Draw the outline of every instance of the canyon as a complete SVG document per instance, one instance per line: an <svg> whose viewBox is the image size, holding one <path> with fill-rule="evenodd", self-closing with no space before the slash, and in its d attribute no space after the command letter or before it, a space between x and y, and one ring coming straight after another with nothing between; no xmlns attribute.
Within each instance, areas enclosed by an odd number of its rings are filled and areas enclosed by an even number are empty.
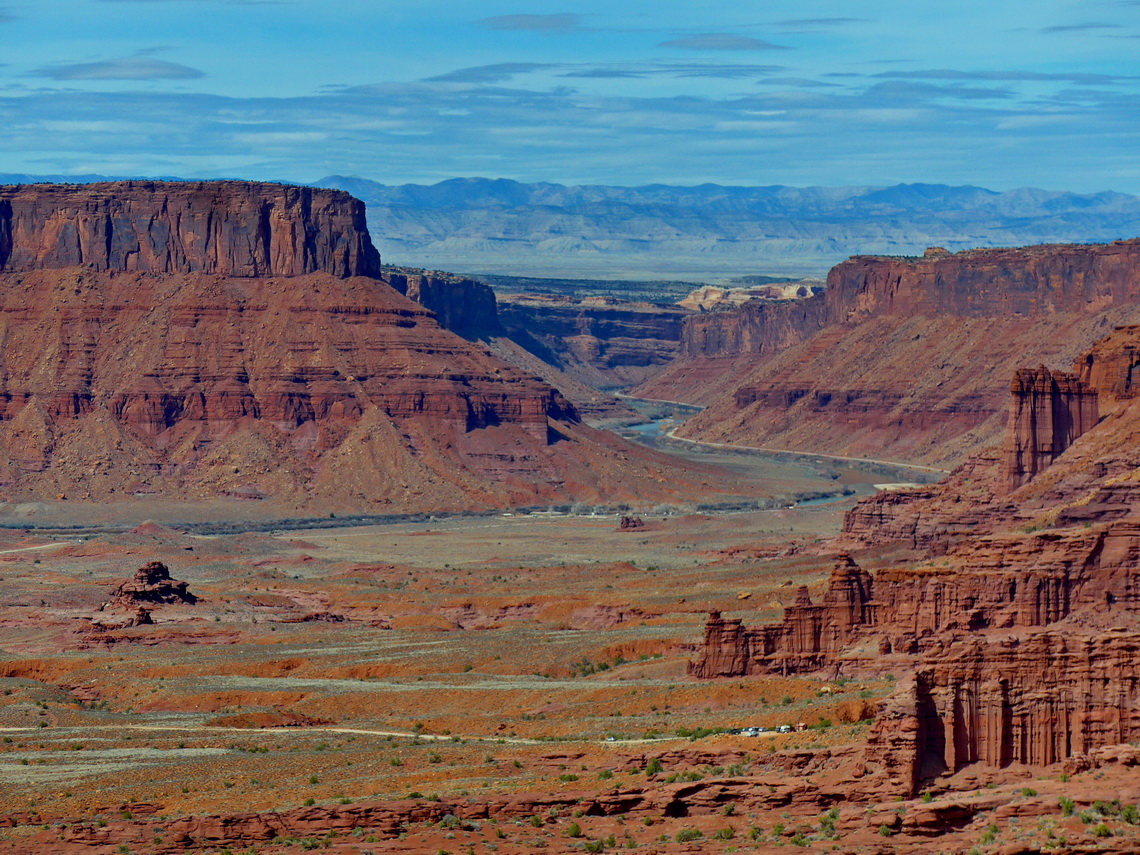
<svg viewBox="0 0 1140 855"><path fill-rule="evenodd" d="M1140 852L1140 477L1139 241L853 259L836 266L821 294L807 286L738 304L709 292L682 309L604 298L498 295L474 276L381 265L358 201L343 192L256 184L131 182L74 188L0 188L0 771L0 852L377 851L778 851L928 853ZM677 431L696 440L792 448L808 454L767 454L659 439L668 454L589 426L584 419L643 419L607 393L634 384L644 396L709 404ZM893 458L952 470L935 484L903 482L909 470L811 453Z"/></svg>
<svg viewBox="0 0 1140 855"><path fill-rule="evenodd" d="M634 390L634 394L709 405L706 411L683 426L678 435L698 440L891 459L951 468L971 454L1000 442L1005 429L1006 388L1014 371L1027 365L1067 365L1113 328L1136 321L1136 297L1140 287L1140 240L1098 245L1062 245L950 253L936 248L917 258L855 257L834 267L828 276L826 293L793 303L746 304L737 310L688 319L683 330L679 359Z"/></svg>

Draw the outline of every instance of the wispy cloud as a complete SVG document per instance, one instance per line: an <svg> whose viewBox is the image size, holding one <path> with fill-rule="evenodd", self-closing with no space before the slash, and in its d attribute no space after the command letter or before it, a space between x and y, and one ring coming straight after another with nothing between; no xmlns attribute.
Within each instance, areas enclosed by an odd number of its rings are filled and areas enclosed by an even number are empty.
<svg viewBox="0 0 1140 855"><path fill-rule="evenodd" d="M560 13L558 14L514 14L490 17L479 20L477 23L486 28L494 30L511 31L563 32L578 29L580 22L580 16L572 13Z"/></svg>
<svg viewBox="0 0 1140 855"><path fill-rule="evenodd" d="M516 76L556 67L552 64L538 63L500 63L496 64L458 69L444 74L426 78L430 82L448 82L481 84L502 82L511 79Z"/></svg>
<svg viewBox="0 0 1140 855"><path fill-rule="evenodd" d="M1041 28L1038 32L1045 33L1059 33L1089 31L1111 29L1120 29L1122 25L1106 22L1082 22L1073 24L1061 25L1057 25Z"/></svg>
<svg viewBox="0 0 1140 855"><path fill-rule="evenodd" d="M1099 85L1140 79L1140 77L1085 73L1050 73L1009 70L968 71L948 69L932 69L930 70L896 71L878 73L872 76L876 78L942 80L1005 81L1047 81L1066 82L1082 85Z"/></svg>
<svg viewBox="0 0 1140 855"><path fill-rule="evenodd" d="M785 20L777 22L780 26L795 27L825 27L860 22L865 22L869 20L864 18L846 17L832 17L828 18L812 18Z"/></svg>
<svg viewBox="0 0 1140 855"><path fill-rule="evenodd" d="M34 76L46 77L60 81L97 80L165 80L194 79L204 77L204 72L188 66L143 55L137 55L132 57L84 63L44 66L30 73ZM130 0L135 3L143 0Z"/></svg>
<svg viewBox="0 0 1140 855"><path fill-rule="evenodd" d="M744 51L789 50L787 46L780 45L751 37L724 33L710 33L693 35L670 40L660 43L658 47L676 48L705 51Z"/></svg>
<svg viewBox="0 0 1140 855"><path fill-rule="evenodd" d="M760 85L783 86L788 86L798 88L810 88L835 87L840 84L828 83L805 78L785 77L772 77L757 81Z"/></svg>

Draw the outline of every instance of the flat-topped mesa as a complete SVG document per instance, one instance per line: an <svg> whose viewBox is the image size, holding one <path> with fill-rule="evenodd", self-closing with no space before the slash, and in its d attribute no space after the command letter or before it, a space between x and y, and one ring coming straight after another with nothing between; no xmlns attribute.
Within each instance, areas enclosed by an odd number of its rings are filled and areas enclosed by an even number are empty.
<svg viewBox="0 0 1140 855"><path fill-rule="evenodd" d="M338 277L380 276L380 259L367 231L364 203L342 191L238 181L192 182L121 181L83 185L29 185L0 187L0 271L17 272L83 266L99 271L138 271L154 273L209 273L239 277L294 276L323 271Z"/></svg>
<svg viewBox="0 0 1140 855"><path fill-rule="evenodd" d="M1004 454L1002 491L1007 493L1017 489L1051 464L1079 437L1096 425L1099 419L1098 393L1075 375L1062 372L1053 372L1043 366L1033 369L1019 369L1011 380L1011 404Z"/></svg>
<svg viewBox="0 0 1140 855"><path fill-rule="evenodd" d="M1111 305L1127 305L1140 299L1140 239L1101 244L1066 244L964 251L956 253L928 252L921 258L856 256L835 266L828 275L826 295L829 321L853 323L875 316L1031 317L1069 311L1092 312Z"/></svg>
<svg viewBox="0 0 1140 855"><path fill-rule="evenodd" d="M838 264L828 274L826 291L804 300L780 302L752 301L730 311L686 317L680 345L680 357L727 356L774 353L807 340L832 323L854 324L876 317L1032 317L1070 311L1087 312L1140 301L1140 239L1092 245L1045 245L1006 249L981 249L952 253L933 247L921 257L856 256Z"/></svg>

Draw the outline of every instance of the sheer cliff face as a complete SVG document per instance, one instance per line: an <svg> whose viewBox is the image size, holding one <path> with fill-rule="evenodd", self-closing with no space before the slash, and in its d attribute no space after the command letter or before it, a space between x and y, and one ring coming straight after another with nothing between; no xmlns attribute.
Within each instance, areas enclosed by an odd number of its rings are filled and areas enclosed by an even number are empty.
<svg viewBox="0 0 1140 855"><path fill-rule="evenodd" d="M15 272L83 266L93 270L162 273L200 272L240 277L287 276L324 272L338 277L379 275L380 259L368 236L363 203L340 191L239 182L115 182L77 186L39 185L0 188L0 271Z"/></svg>
<svg viewBox="0 0 1140 855"><path fill-rule="evenodd" d="M929 254L919 259L856 257L832 269L826 293L798 303L750 307L686 321L679 359L635 391L642 396L705 402L709 408L678 431L689 438L951 465L987 444L999 442L1005 429L1006 385L1013 372L1026 364L1067 365L1111 324L1135 323L1140 317L1140 239L1104 245L1060 246ZM1118 353L1120 382L1130 388L1131 357Z"/></svg>
<svg viewBox="0 0 1140 855"><path fill-rule="evenodd" d="M1097 391L1087 385L1077 376L1063 372L1052 372L1041 366L1036 369L1021 369L1015 374L1011 383L1010 417L1005 446L1004 479L1001 492L1011 492L1026 483L1047 467L1081 436L1098 423L1099 411Z"/></svg>

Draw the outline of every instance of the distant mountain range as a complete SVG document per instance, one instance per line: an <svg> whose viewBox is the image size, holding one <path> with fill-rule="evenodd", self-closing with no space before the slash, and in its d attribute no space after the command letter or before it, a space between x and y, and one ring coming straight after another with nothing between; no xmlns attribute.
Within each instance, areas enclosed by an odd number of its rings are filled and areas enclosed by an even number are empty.
<svg viewBox="0 0 1140 855"><path fill-rule="evenodd" d="M314 185L347 190L367 202L370 231L385 263L440 269L469 274L488 273L538 277L721 280L752 274L820 276L836 263L854 254L916 255L930 245L956 249L1063 242L1098 242L1140 236L1140 197L1111 192L1084 194L1028 188L999 192L972 186L902 184L890 187L738 187L709 184L691 187L656 184L640 187L527 184L505 179L461 178L430 185L386 185L358 177L329 176ZM0 174L0 183L104 180L102 176L39 176Z"/></svg>
<svg viewBox="0 0 1140 855"><path fill-rule="evenodd" d="M914 255L935 244L950 249L1058 242L1094 242L1140 236L1140 197L1108 192L1085 195L1028 188L1001 192L970 186L902 184L891 187L733 187L708 184L692 187L657 185L634 187L525 184L509 180L455 179L432 185L385 185L359 178L330 176L316 185L347 190L366 201L371 231L385 261L463 271L542 276L721 279L748 274L822 275L834 264L853 254Z"/></svg>

